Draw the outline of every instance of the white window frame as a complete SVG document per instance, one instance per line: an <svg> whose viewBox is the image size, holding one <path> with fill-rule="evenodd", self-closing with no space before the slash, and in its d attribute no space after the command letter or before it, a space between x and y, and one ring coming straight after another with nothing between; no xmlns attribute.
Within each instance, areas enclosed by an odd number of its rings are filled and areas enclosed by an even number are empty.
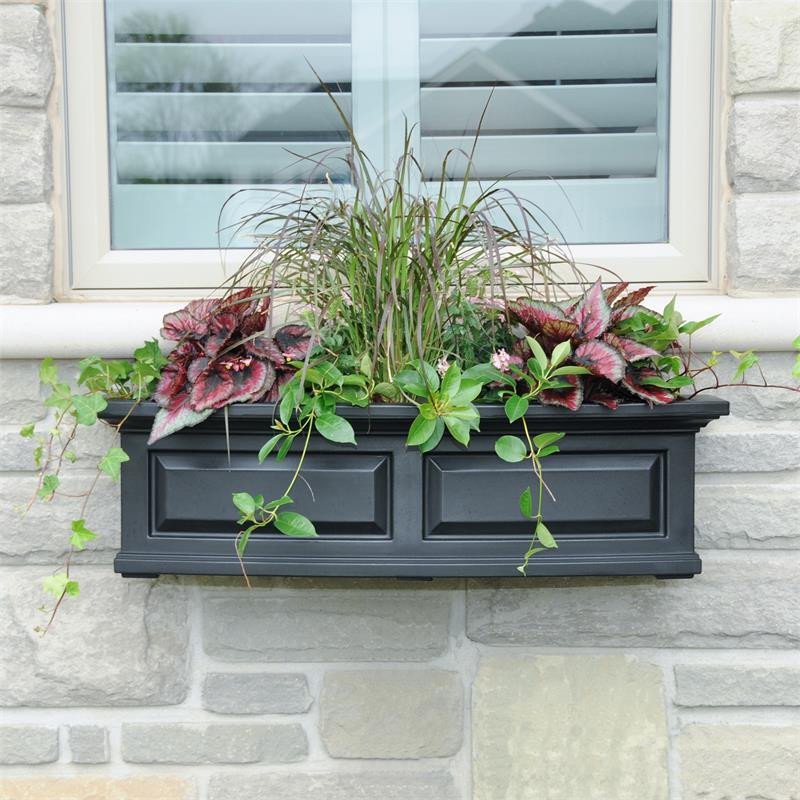
<svg viewBox="0 0 800 800"><path fill-rule="evenodd" d="M62 295L116 299L196 294L217 287L242 259L244 251L190 250L112 250L110 237L108 140L104 16L103 0L62 0L61 12L65 79L66 174L68 215L68 259ZM714 151L715 53L720 27L715 19L716 0L673 0L671 22L669 172L668 177L669 241L664 243L596 245L576 245L570 250L577 261L608 268L630 282L661 284L670 291L707 292L720 290L714 255L717 199ZM408 7L417 0L353 0L353 117L356 130L365 130L365 104L359 104L359 76L368 77L374 94L374 76L386 48L391 53L395 23L408 17ZM371 130L361 143L385 162L398 145L391 119L384 131ZM369 97L369 106L389 109L390 82L384 73L381 98ZM376 15L380 16L384 39L374 36Z"/></svg>

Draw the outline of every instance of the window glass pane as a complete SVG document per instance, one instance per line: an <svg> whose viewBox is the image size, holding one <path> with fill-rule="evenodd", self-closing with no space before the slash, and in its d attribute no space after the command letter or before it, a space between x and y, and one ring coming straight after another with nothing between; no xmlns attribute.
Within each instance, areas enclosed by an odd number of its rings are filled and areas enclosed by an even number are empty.
<svg viewBox="0 0 800 800"><path fill-rule="evenodd" d="M666 190L669 25L668 0L419 0L421 157L428 178L437 178L448 150L470 151L482 113L486 108L476 149L472 176L488 184L500 179L517 193L538 203L552 221L540 218L551 234L572 243L647 242L667 239ZM455 180L464 176L465 158L455 154L448 162L447 174Z"/></svg>
<svg viewBox="0 0 800 800"><path fill-rule="evenodd" d="M326 170L335 183L348 180L345 167L336 175L337 160L328 159L323 169L312 161L341 148L347 137L343 122L317 82L309 63L331 88L348 116L351 110L350 0L106 0L112 247L120 249L248 246L248 236L228 228L217 237L219 213L227 197L249 185L264 189L287 184L324 181ZM237 195L225 208L220 225L228 227L275 195L259 191Z"/></svg>

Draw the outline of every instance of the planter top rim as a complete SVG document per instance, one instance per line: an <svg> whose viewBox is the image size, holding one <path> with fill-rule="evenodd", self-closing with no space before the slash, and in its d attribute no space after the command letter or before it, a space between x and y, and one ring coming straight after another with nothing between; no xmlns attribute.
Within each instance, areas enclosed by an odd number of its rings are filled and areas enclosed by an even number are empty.
<svg viewBox="0 0 800 800"><path fill-rule="evenodd" d="M527 419L565 422L614 421L691 421L705 424L712 420L729 414L729 404L727 400L710 397L698 397L690 399L677 401L671 404L651 407L643 402L624 403L614 411L598 405L584 404L577 412L558 407L533 404L525 415ZM410 421L417 416L417 409L411 404L373 404L366 408L346 406L337 408L337 413L352 420L368 420L385 423ZM228 416L231 423L269 419L276 415L276 405L271 403L240 403L228 407ZM119 421L131 410L132 400L110 400L105 410L97 416L110 421ZM153 419L158 409L158 405L150 400L139 404L130 414L131 427ZM477 404L483 421L505 422L505 412L502 404ZM224 418L222 412L216 412L208 421Z"/></svg>

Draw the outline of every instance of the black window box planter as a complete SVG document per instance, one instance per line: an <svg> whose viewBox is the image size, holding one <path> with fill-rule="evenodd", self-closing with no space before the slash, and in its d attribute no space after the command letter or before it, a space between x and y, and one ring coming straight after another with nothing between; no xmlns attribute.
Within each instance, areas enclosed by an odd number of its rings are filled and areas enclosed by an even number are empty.
<svg viewBox="0 0 800 800"><path fill-rule="evenodd" d="M481 429L466 450L446 437L435 451L424 456L403 444L415 410L407 406L377 405L367 409L340 409L356 429L358 447L338 446L314 435L303 472L315 495L300 480L295 488L295 509L315 521L318 539L290 539L277 532L252 535L244 558L249 575L443 577L450 576L515 576L533 529L519 514L518 495L532 480L529 463L508 464L494 454L496 436L512 432L501 406L481 406ZM557 500L545 501L544 518L560 546L531 558L528 576L625 575L688 577L701 571L701 561L694 549L694 434L710 421L728 413L727 401L699 398L656 408L630 403L613 412L598 406L583 406L577 413L550 407L532 407L527 416L532 432L565 431L560 453L545 460L545 477ZM256 454L269 434L273 405L239 405L229 408L230 460L229 465L223 413L148 446L147 440L156 406L148 402L135 408L122 429L122 445L131 458L122 468L122 547L115 560L115 570L128 577L167 574L237 575L242 573L233 545L238 528L230 494L240 491L280 497L297 462L294 453L278 464L272 456L259 465ZM114 400L101 416L119 422L131 404Z"/></svg>

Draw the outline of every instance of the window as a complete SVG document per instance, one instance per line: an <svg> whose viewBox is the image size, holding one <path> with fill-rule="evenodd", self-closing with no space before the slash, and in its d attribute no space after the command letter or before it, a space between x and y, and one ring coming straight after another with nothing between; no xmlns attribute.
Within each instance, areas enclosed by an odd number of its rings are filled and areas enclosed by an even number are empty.
<svg viewBox="0 0 800 800"><path fill-rule="evenodd" d="M567 239L577 260L610 267L628 280L683 283L709 280L710 125L713 0L407 0L110 0L94 3L64 0L71 243L71 287L83 290L196 289L217 286L253 239L235 223L279 191L306 181L348 183L343 162L327 160L326 171L309 161L345 148L346 127L315 79L311 66L332 90L374 163L389 169L401 145L405 118L414 126L414 144L427 176L436 180L448 150L447 177L458 182L479 121L484 113L472 177L484 184L498 180L538 204L552 236Z"/></svg>

